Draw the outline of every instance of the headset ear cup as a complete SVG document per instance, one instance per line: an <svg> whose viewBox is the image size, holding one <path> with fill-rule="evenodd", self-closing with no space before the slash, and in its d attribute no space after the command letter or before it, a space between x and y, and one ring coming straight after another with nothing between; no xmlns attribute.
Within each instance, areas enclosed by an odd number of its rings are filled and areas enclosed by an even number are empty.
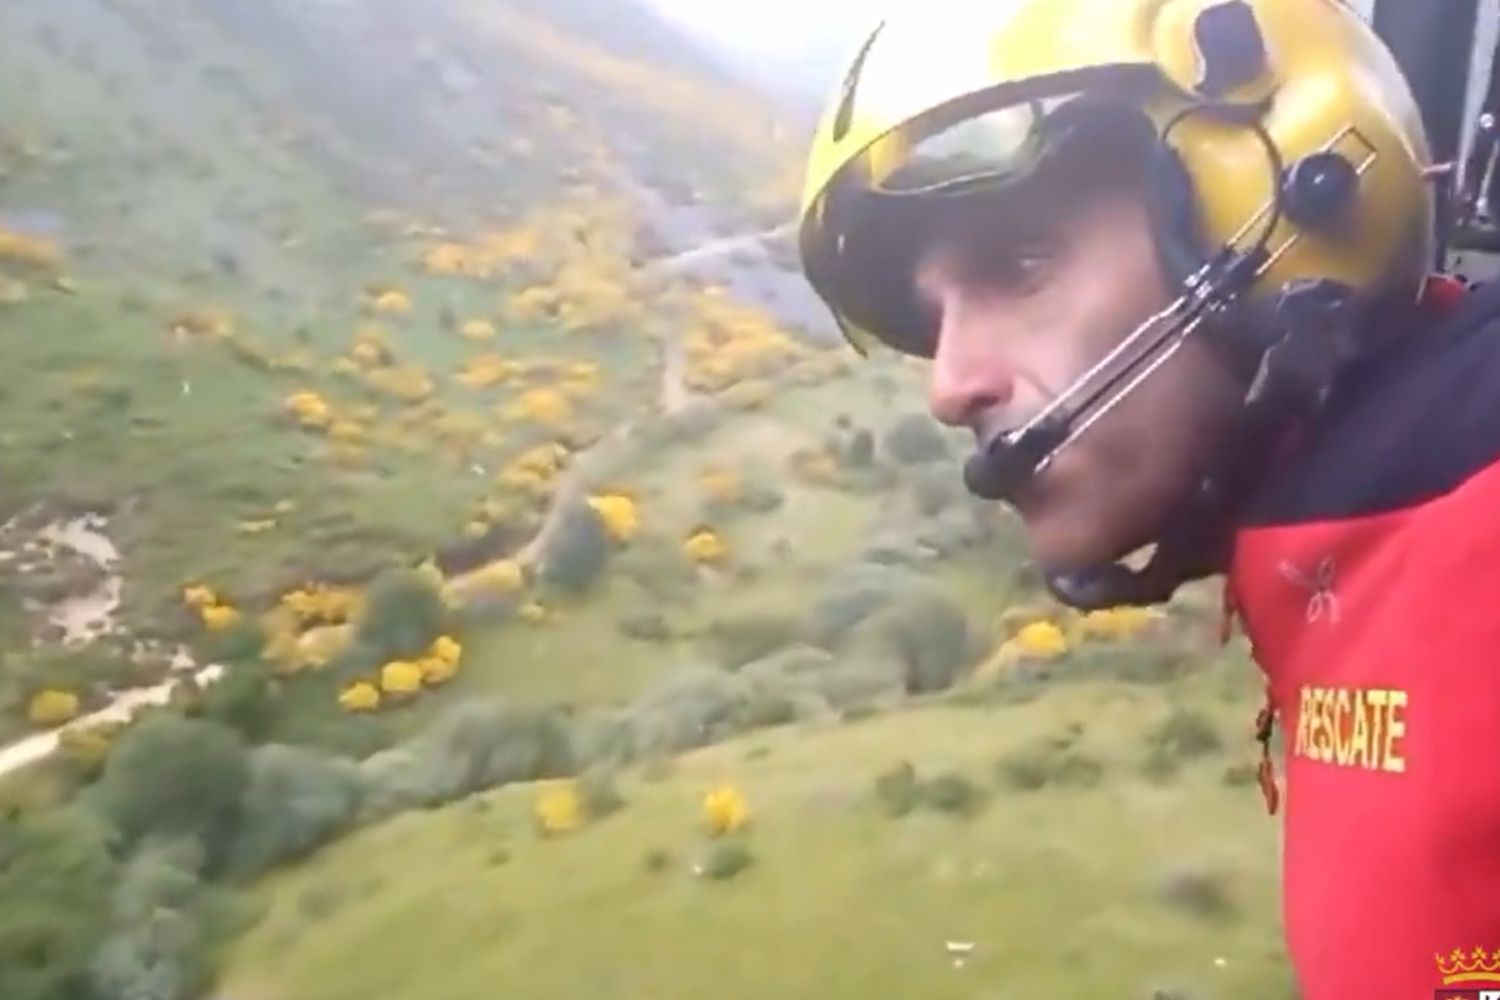
<svg viewBox="0 0 1500 1000"><path fill-rule="evenodd" d="M1192 177L1178 152L1166 142L1157 141L1148 180L1148 207L1157 250L1169 287L1178 287L1205 263L1208 256L1199 226L1195 191Z"/></svg>

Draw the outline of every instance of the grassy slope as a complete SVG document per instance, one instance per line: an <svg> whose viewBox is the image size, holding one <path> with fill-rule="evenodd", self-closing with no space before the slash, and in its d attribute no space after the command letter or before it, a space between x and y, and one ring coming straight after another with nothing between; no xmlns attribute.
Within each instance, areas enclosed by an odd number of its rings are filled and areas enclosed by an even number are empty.
<svg viewBox="0 0 1500 1000"><path fill-rule="evenodd" d="M409 266L418 242L364 222L374 194L404 195L407 216L467 203L475 217L507 217L628 168L614 160L608 143L622 134L686 135L670 96L689 89L694 61L661 59L671 40L647 32L636 43L666 65L649 69L610 54L603 43L630 27L626 8L591 37L560 33L534 8L487 7L485 31L471 30L466 7L391 4L373 21L348 24L299 4L262 4L248 20L231 5L75 0L64 9L39 3L7 4L0 13L0 166L6 171L0 217L39 218L66 245L79 290L72 298L34 285L29 301L0 310L7 362L30 377L9 382L0 399L6 477L0 485L0 513L43 498L122 506L116 521L128 564L127 611L138 624L163 624L182 580L204 577L241 596L265 593L311 575L363 574L383 558L412 558L455 540L488 487L470 467L496 468L535 436L518 435L456 461L423 444L410 453L380 448L364 469L333 468L325 444L289 428L278 412L287 393L309 388L350 407L371 401L327 371L364 319L358 307L365 282L396 279L412 293L416 311L389 329L401 360L432 372L444 407L479 417L511 397L509 389L479 394L449 384L446 375L480 350L438 324L444 308L459 318L493 315L511 285L422 277ZM564 353L599 362L611 377L588 418L603 425L637 405L655 351L643 337L561 341L553 329L511 325L499 347L508 358ZM265 373L236 361L225 345L174 346L164 332L171 316L212 304L234 314L242 341L286 362L297 351L312 370ZM719 147L658 159L683 165L683 188L723 167L731 187L769 160ZM445 98L420 59L423 45L464 57L482 73L477 95ZM321 77L305 60L317 31L326 31L328 60L361 60L369 80ZM274 532L247 538L236 526L284 500L296 508ZM393 190L390 181L423 172L435 158L453 169L433 172L428 190ZM510 155L503 144L520 135L532 143L530 153ZM419 15L430 34L405 36L401 29ZM380 420L393 420L403 408L383 404ZM613 106L590 104L613 85ZM372 61L365 43L390 57Z"/></svg>
<svg viewBox="0 0 1500 1000"><path fill-rule="evenodd" d="M540 840L529 827L530 788L512 788L430 814L407 816L354 836L263 886L266 917L237 950L221 992L244 1000L479 1000L502 993L541 1000L590 995L640 998L885 997L951 998L1145 996L1157 985L1222 999L1277 997L1286 991L1276 920L1274 829L1252 787L1227 788L1220 779L1227 763L1247 761L1252 748L1241 738L1253 693L1241 667L1203 673L1161 691L1105 681L1061 685L1030 706L932 707L834 728L774 731L681 758L666 777L625 782L626 810L560 840ZM990 785L998 757L1037 738L1056 735L1073 722L1086 727L1081 746L1106 761L1107 777L1099 788L1029 793L998 789L986 812L970 822L927 813L896 820L880 815L870 795L871 778L906 757L927 773L953 768ZM750 841L759 861L732 883L701 883L686 872L698 846L697 808L704 791L727 781L742 787L756 815ZM1171 703L1195 706L1218 724L1230 750L1190 765L1168 785L1137 777L1143 731L1163 718ZM1155 890L1165 873L1199 866L1223 872L1240 916L1207 922L1164 906ZM965 969L954 969L943 950L948 940L974 940L979 950ZM670 870L648 874L643 859L654 849L672 854Z"/></svg>

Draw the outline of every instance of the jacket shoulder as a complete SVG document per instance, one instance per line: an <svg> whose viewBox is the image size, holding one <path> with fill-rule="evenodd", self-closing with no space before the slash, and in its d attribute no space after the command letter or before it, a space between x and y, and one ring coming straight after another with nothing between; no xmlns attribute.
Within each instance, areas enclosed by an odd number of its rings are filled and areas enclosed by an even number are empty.
<svg viewBox="0 0 1500 1000"><path fill-rule="evenodd" d="M1252 501L1246 515L1247 527L1374 515L1415 507L1451 492L1479 472L1500 461L1500 283L1473 290L1451 316L1410 331L1380 357L1367 362L1334 396L1298 456L1276 474Z"/></svg>

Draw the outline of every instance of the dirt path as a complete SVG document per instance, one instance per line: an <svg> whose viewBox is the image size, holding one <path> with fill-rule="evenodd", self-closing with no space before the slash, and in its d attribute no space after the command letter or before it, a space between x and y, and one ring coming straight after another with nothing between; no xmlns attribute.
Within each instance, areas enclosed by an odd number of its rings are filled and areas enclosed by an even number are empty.
<svg viewBox="0 0 1500 1000"><path fill-rule="evenodd" d="M88 514L68 520L48 523L35 531L34 540L55 550L64 550L93 563L103 575L98 585L83 593L66 596L44 608L49 622L60 631L63 645L78 646L119 630L116 616L121 600L123 581L119 568L119 552L107 533L108 520L100 514ZM218 665L200 667L181 649L172 661L172 676L158 684L115 692L107 706L74 720L65 727L28 736L0 748L0 779L43 759L58 749L63 732L128 721L140 708L167 703L176 687L191 675L202 687L213 684L223 676L224 668ZM19 552L9 549L0 552L8 560L18 558ZM9 535L15 521L0 529Z"/></svg>

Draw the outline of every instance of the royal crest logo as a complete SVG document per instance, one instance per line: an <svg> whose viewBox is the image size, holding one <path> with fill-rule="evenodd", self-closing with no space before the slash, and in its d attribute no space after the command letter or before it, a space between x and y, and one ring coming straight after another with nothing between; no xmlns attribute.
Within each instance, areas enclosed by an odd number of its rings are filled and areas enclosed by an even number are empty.
<svg viewBox="0 0 1500 1000"><path fill-rule="evenodd" d="M1434 994L1434 1000L1500 1000L1500 947L1490 952L1480 946L1466 952L1462 949L1455 949L1446 955L1435 954L1435 961L1445 987L1451 987L1455 984L1483 984L1475 986L1437 989Z"/></svg>

